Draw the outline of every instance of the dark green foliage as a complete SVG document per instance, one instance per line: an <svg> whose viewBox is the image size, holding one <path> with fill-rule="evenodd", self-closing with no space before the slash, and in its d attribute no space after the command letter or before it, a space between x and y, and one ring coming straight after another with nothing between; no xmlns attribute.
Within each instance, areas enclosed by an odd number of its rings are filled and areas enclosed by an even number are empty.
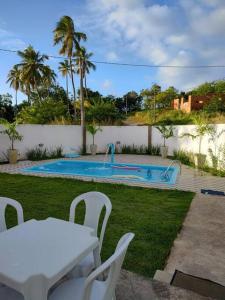
<svg viewBox="0 0 225 300"><path fill-rule="evenodd" d="M63 157L63 150L61 146L59 147L54 148L56 149L49 149L40 147L36 147L27 151L26 154L26 155L29 160L36 161L48 159L52 159L59 158Z"/></svg>
<svg viewBox="0 0 225 300"><path fill-rule="evenodd" d="M156 121L156 124L161 125L181 125L192 124L193 122L192 118L192 114L188 114L184 112L175 110L164 110L166 111L161 111L161 114L160 111Z"/></svg>
<svg viewBox="0 0 225 300"><path fill-rule="evenodd" d="M194 154L190 152L183 150L174 150L173 153L173 159L178 160L183 164L191 166L194 166Z"/></svg>
<svg viewBox="0 0 225 300"><path fill-rule="evenodd" d="M218 80L211 82L207 82L200 85L194 89L193 89L191 93L197 95L204 95L212 93L219 94L224 94L225 92L225 80Z"/></svg>
<svg viewBox="0 0 225 300"><path fill-rule="evenodd" d="M57 101L57 103L54 99L50 98L46 98L43 102L37 102L35 103L31 106L27 106L23 108L22 109L19 113L18 116L18 120L20 123L31 124L47 124L52 122L56 119L59 119L66 115L67 109L66 105L61 101Z"/></svg>
<svg viewBox="0 0 225 300"><path fill-rule="evenodd" d="M160 156L160 145L155 145L157 146L151 145L153 146L149 146L146 151L146 155L147 154L155 156Z"/></svg>
<svg viewBox="0 0 225 300"><path fill-rule="evenodd" d="M143 145L141 146L137 146L133 144L134 145L122 145L122 154L146 154L159 156L160 154L160 147L159 145L147 147Z"/></svg>
<svg viewBox="0 0 225 300"><path fill-rule="evenodd" d="M12 122L14 119L14 109L12 103L12 97L9 93L0 95L0 118L6 119L7 121Z"/></svg>
<svg viewBox="0 0 225 300"><path fill-rule="evenodd" d="M225 112L225 97L223 96L224 97L218 96L214 96L209 103L205 106L204 107L204 111L208 112L209 113L217 113L217 112L221 113Z"/></svg>
<svg viewBox="0 0 225 300"><path fill-rule="evenodd" d="M115 104L120 113L130 113L132 112L141 110L142 102L143 98L134 91L130 91L122 97L120 98L114 98L113 101Z"/></svg>
<svg viewBox="0 0 225 300"><path fill-rule="evenodd" d="M70 179L52 178L44 178L18 175L0 174L0 194L17 200L23 205L25 220L34 218L38 220L53 217L68 220L70 204L74 198L82 193L90 191L98 191L106 194L112 202L112 213L109 220L103 245L102 254L103 261L107 259L113 252L120 237L127 232L135 232L135 238L129 247L123 267L126 269L143 275L152 277L157 269L163 269L174 240L180 230L194 194L193 193L174 190L163 190L135 187L130 187L125 185L109 184L90 182L84 182ZM12 210L7 210L7 222L9 226L16 225L16 220L15 215ZM83 211L83 207L79 207L77 212L78 222L82 222Z"/></svg>
<svg viewBox="0 0 225 300"><path fill-rule="evenodd" d="M94 122L98 124L102 124L111 125L115 122L121 119L122 117L118 110L113 102L106 101L101 99L102 100L97 100L87 109L86 113L86 117L87 121Z"/></svg>

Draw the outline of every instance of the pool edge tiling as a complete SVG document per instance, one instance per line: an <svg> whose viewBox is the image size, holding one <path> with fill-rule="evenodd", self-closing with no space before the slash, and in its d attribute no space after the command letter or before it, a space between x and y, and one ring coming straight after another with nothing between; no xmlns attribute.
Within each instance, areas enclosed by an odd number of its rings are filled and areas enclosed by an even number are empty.
<svg viewBox="0 0 225 300"><path fill-rule="evenodd" d="M169 180L165 181L160 178L160 174L167 170L168 166L144 164L120 163L114 163L114 164L107 162L106 163L99 161L65 160L54 160L56 161L47 162L33 166L19 169L21 172L32 174L46 174L59 175L63 177L70 176L93 179L105 179L115 181L139 183L150 184L159 184L172 185L176 184L178 174L179 170L177 167L170 167L168 171L170 173ZM149 172L150 170L150 175L145 175Z"/></svg>

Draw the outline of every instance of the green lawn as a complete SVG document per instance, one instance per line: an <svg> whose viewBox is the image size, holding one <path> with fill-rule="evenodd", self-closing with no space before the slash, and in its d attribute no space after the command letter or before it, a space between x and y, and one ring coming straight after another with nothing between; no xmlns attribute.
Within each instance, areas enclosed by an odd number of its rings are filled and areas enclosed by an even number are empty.
<svg viewBox="0 0 225 300"><path fill-rule="evenodd" d="M75 197L82 193L90 191L99 191L104 193L111 199L113 208L108 224L102 254L103 260L111 255L119 238L125 233L131 231L135 233L135 239L132 243L128 251L125 262L124 268L146 276L153 276L155 271L163 268L167 257L170 251L172 244L180 229L194 194L190 192L184 192L172 190L163 190L134 187L130 187L123 185L76 181L71 179L49 178L44 178L18 175L0 174L0 196L5 196L13 198L20 201L24 209L25 220L33 218L40 219L44 219L50 216L67 220L69 215L69 208L72 201ZM15 225L15 216L13 210L7 209L7 221L10 226ZM81 221L83 207L79 207L79 215Z"/></svg>

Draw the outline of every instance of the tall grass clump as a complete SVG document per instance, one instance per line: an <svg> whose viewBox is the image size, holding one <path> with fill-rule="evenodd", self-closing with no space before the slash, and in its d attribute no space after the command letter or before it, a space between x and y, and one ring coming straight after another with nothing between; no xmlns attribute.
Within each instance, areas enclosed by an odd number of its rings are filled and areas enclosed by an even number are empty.
<svg viewBox="0 0 225 300"><path fill-rule="evenodd" d="M194 166L195 165L194 160L194 154L191 152L187 151L180 149L182 150L174 150L173 153L173 159L178 160L183 164L190 166Z"/></svg>
<svg viewBox="0 0 225 300"><path fill-rule="evenodd" d="M57 147L53 149L51 149L43 148L38 146L32 149L27 150L26 155L29 160L34 161L44 160L49 159L62 158L63 156L63 150L61 146Z"/></svg>
<svg viewBox="0 0 225 300"><path fill-rule="evenodd" d="M160 155L160 147L159 145L147 147L143 145L139 146L137 146L133 144L134 145L122 145L121 153L124 154L141 154L156 155Z"/></svg>

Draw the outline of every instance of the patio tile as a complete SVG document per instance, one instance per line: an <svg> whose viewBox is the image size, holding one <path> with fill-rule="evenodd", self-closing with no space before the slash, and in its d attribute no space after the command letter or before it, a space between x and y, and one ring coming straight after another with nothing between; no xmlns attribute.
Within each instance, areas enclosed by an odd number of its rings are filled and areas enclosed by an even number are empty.
<svg viewBox="0 0 225 300"><path fill-rule="evenodd" d="M207 173L203 172L199 172L194 169L184 165L182 165L181 172L178 176L176 184L171 185L160 183L161 184L155 183L127 182L120 180L115 180L95 178L91 178L68 175L50 174L30 173L30 175L43 177L64 177L78 179L82 180L87 181L93 180L97 182L119 183L136 186L148 187L152 188L173 189L177 189L187 191L191 191L199 193L202 188L219 190L225 192L225 178L213 176ZM119 163L131 163L140 164L159 165L168 166L173 160L167 159L163 159L157 156L141 155L136 155L116 154L115 157L115 161ZM19 169L29 167L36 165L41 164L45 161L34 162L28 161L22 161L15 165L8 164L0 165L0 172L3 172L15 174L22 174L29 175ZM97 161L105 161L105 155L98 155L94 156L89 155L85 156L80 156L74 160Z"/></svg>

